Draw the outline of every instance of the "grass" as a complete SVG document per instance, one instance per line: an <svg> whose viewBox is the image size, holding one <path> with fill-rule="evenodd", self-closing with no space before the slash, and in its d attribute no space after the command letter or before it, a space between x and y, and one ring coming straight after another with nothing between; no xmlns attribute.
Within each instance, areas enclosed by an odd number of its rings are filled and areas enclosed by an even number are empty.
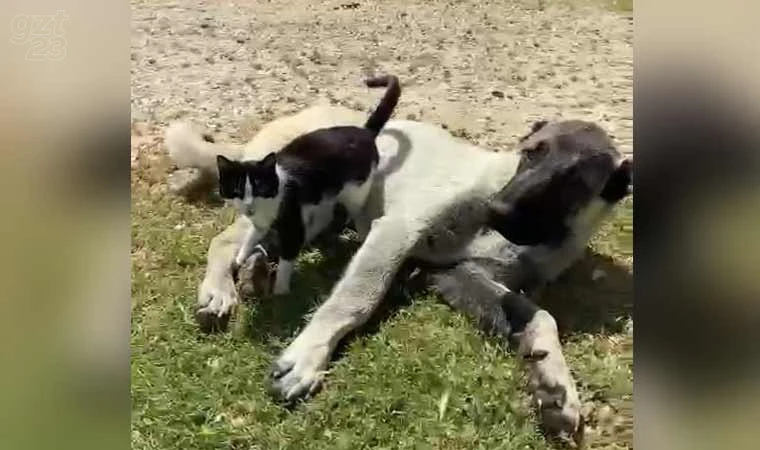
<svg viewBox="0 0 760 450"><path fill-rule="evenodd" d="M196 286L203 276L204 260L210 239L232 221L232 213L208 206L183 202L165 192L166 161L144 152L133 172L132 209L132 445L134 449L300 449L553 449L536 430L534 415L526 406L525 377L513 357L493 341L479 334L465 318L444 306L431 296L418 298L380 323L375 332L363 334L349 342L344 354L331 366L325 389L311 401L289 411L274 403L266 392L269 365L303 323L302 315L322 300L341 269L339 262L314 252L303 257L295 279L297 298L285 304L254 305L251 312L252 332L206 336L199 333L192 317ZM632 314L631 247L632 204L629 200L595 239L588 258L543 296L564 332L566 356L577 378L582 399L590 405L589 449L632 449L632 330L626 319ZM442 415L438 408L443 396L450 398ZM606 276L592 282L592 274L602 269Z"/></svg>

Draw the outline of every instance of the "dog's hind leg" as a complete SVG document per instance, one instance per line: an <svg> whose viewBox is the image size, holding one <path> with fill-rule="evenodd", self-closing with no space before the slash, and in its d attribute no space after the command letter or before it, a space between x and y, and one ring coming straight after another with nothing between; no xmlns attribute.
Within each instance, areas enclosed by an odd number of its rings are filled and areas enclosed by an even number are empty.
<svg viewBox="0 0 760 450"><path fill-rule="evenodd" d="M488 334L498 336L506 345L512 333L512 328L507 315L502 307L502 300L508 290L500 284L492 282L490 274L478 265L470 262L462 262L451 268L423 271L426 285L439 294L445 303L463 313L476 323L479 329Z"/></svg>
<svg viewBox="0 0 760 450"><path fill-rule="evenodd" d="M529 372L529 386L543 426L550 435L566 435L579 442L583 437L584 421L580 410L581 406L575 383L563 355L555 320L547 311L543 310L526 296L513 291L493 280L490 273L473 261L464 261L450 268L434 270L425 275L428 285L442 297L445 302L455 309L464 313L477 323L481 330L517 344L517 352L527 364Z"/></svg>

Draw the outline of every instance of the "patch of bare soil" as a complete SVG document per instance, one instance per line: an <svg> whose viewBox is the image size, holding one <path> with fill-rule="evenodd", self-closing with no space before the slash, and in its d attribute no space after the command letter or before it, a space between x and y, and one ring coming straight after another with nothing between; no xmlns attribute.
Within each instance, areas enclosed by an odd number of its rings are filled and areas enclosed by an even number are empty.
<svg viewBox="0 0 760 450"><path fill-rule="evenodd" d="M322 100L370 111L378 101L382 93L365 87L361 81L367 72L396 74L405 87L394 117L423 120L446 125L454 134L495 150L506 149L528 130L531 121L542 118L578 118L597 121L615 136L623 151L632 151L632 18L596 5L570 7L567 3L541 6L539 0L491 2L470 0L432 1L410 0L360 1L337 0L315 1L286 0L273 2L175 0L132 0L132 119L159 129L169 121L182 117L192 119L234 139L246 139L266 121Z"/></svg>

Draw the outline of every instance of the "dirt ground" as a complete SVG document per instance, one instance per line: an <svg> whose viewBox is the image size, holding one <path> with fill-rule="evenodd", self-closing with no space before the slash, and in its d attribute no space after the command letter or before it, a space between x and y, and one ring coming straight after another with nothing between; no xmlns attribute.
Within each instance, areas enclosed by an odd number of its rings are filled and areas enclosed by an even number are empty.
<svg viewBox="0 0 760 450"><path fill-rule="evenodd" d="M410 118L444 124L454 133L493 150L505 149L537 119L561 117L596 120L614 136L624 152L632 151L633 14L620 12L606 4L528 1L351 1L347 0L254 2L238 1L213 2L194 0L132 0L132 120L161 127L167 122L182 117L204 123L221 134L236 139L247 138L266 121L319 101L330 101L368 111L378 102L381 92L363 87L362 76L371 71L399 75L404 89L394 117Z"/></svg>

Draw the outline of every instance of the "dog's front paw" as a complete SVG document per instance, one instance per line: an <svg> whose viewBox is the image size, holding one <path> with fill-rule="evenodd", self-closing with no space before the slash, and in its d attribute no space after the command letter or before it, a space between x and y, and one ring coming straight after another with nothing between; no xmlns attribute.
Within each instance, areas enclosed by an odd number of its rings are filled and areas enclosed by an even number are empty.
<svg viewBox="0 0 760 450"><path fill-rule="evenodd" d="M563 356L554 319L545 311L538 311L519 338L519 353L528 365L529 375L529 388L533 396L533 401L538 413L541 425L550 437L555 438L572 439L578 446L582 444L585 428L585 421L581 413L581 405L574 380Z"/></svg>
<svg viewBox="0 0 760 450"><path fill-rule="evenodd" d="M201 284L198 291L198 307L195 316L201 330L205 332L224 331L228 324L230 316L239 302L238 295L234 281L230 278L217 279L210 277L206 277Z"/></svg>
<svg viewBox="0 0 760 450"><path fill-rule="evenodd" d="M298 339L285 350L273 365L271 374L272 378L271 392L281 400L291 403L314 395L321 387L326 367L329 359L330 351L326 345L300 345Z"/></svg>

